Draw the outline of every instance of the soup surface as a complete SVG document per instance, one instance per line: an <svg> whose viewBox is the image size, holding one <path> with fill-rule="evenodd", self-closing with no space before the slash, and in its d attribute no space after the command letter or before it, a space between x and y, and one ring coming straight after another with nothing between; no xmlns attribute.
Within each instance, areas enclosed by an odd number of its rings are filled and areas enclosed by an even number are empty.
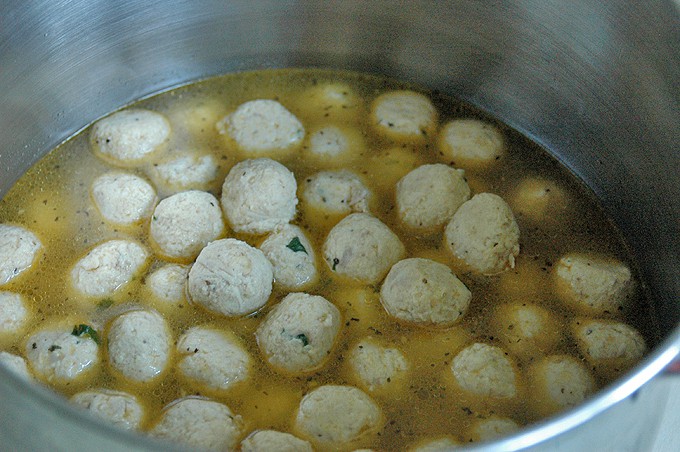
<svg viewBox="0 0 680 452"><path fill-rule="evenodd" d="M32 232L40 243L25 269L14 267L0 283L0 346L8 363L26 360L25 376L47 384L93 412L125 428L136 428L166 439L181 431L179 439L193 445L263 450L278 444L252 434L263 429L290 433L316 448L395 450L432 444L446 445L491 439L577 404L632 366L654 340L639 313L648 308L626 247L591 195L545 151L518 133L453 98L382 78L353 73L312 70L286 70L234 74L203 81L146 99L127 109L161 114L135 135L130 121L86 130L54 150L30 170L0 203L0 254L5 262L18 258L9 227ZM168 421L168 404L193 395L227 405L231 424L213 425L194 412L191 420ZM76 395L102 389L124 393L133 400L127 408L98 409L94 399ZM138 264L126 253L93 257L96 249L115 239L142 249ZM148 149L135 157L108 153L108 132L114 141L127 132L132 138L121 150ZM293 311L275 310L289 293L319 295L330 303L299 297ZM38 334L59 331L93 350L68 352L64 337ZM135 311L148 314L136 325L121 321ZM219 243L223 258L208 255L207 243ZM192 434L192 424L203 423L205 442ZM186 338L194 326L214 336ZM99 267L113 268L114 275L90 277ZM97 186L111 171L120 183ZM263 161L263 173L251 164L253 159L272 159ZM297 185L286 187L287 168ZM265 222L248 222L254 210ZM202 346L210 349L203 359L196 359ZM137 353L144 360L126 367ZM262 279L248 279L262 267ZM276 233L281 243L265 244ZM292 201L292 216L282 213ZM131 121L150 121L144 114ZM450 207L453 194L461 201Z"/></svg>

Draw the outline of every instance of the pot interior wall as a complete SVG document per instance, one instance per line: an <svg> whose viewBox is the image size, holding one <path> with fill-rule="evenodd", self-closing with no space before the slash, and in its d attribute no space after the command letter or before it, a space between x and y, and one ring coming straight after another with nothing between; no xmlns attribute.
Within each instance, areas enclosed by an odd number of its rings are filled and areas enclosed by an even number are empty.
<svg viewBox="0 0 680 452"><path fill-rule="evenodd" d="M631 244L654 301L660 334L668 343L679 343L680 287L677 259L680 254L680 166L678 159L680 52L680 29L677 11L671 2L608 2L523 0L504 3L474 1L438 2L402 2L222 1L187 2L102 0L26 2L10 0L0 10L0 198L30 165L55 145L104 114L138 98L197 79L226 72L268 67L313 66L350 69L385 74L453 94L490 112L546 146L593 189Z"/></svg>

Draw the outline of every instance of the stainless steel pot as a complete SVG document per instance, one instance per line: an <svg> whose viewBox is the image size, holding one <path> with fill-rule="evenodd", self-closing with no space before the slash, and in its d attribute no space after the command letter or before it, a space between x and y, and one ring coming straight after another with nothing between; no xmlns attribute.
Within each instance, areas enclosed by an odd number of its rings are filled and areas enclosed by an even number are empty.
<svg viewBox="0 0 680 452"><path fill-rule="evenodd" d="M653 432L659 400L636 396L680 351L680 155L680 20L673 2L518 0L511 2L482 2L477 0L404 2L398 1L175 1L93 0L43 1L5 0L0 7L0 196L45 152L103 114L138 98L206 76L247 69L290 66L321 66L373 72L412 81L453 94L474 103L544 144L595 191L632 246L653 299L662 341L638 367L584 405L487 447L497 449L605 449L642 448ZM52 449L143 450L163 448L146 438L118 432L71 409L63 400L43 388L30 387L0 368L0 445L16 450Z"/></svg>

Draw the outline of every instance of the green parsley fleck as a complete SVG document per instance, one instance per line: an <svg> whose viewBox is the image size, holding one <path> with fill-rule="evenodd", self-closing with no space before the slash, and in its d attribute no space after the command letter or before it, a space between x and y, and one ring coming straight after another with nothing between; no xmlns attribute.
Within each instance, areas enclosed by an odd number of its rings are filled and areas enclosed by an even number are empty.
<svg viewBox="0 0 680 452"><path fill-rule="evenodd" d="M339 258L333 258L333 261L332 270L335 271L337 266L340 262Z"/></svg>
<svg viewBox="0 0 680 452"><path fill-rule="evenodd" d="M290 249L294 252L304 252L305 254L309 254L305 248L301 243L299 239L300 238L296 236L285 246Z"/></svg>
<svg viewBox="0 0 680 452"><path fill-rule="evenodd" d="M299 340L303 343L303 346L307 346L309 343L309 341L307 337L304 333L302 333L295 336L295 338Z"/></svg>
<svg viewBox="0 0 680 452"><path fill-rule="evenodd" d="M98 302L97 307L98 309L103 310L108 308L113 305L114 301L110 298L105 298Z"/></svg>
<svg viewBox="0 0 680 452"><path fill-rule="evenodd" d="M71 334L78 337L87 336L91 338L96 344L100 345L100 339L98 334L96 330L89 326L85 324L81 324L79 325L75 325L73 329Z"/></svg>
<svg viewBox="0 0 680 452"><path fill-rule="evenodd" d="M62 349L62 347L55 344L52 344L48 349L49 352L54 352L55 350Z"/></svg>

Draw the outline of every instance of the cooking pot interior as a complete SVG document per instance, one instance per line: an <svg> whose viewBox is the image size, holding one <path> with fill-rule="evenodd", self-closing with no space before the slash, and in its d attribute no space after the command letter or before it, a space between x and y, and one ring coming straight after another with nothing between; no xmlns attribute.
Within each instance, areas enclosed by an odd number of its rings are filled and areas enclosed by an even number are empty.
<svg viewBox="0 0 680 452"><path fill-rule="evenodd" d="M629 395L677 355L680 342L680 282L677 259L680 254L680 164L678 154L680 122L680 23L673 2L650 1L643 4L624 2L518 0L505 3L469 1L435 2L260 1L148 2L122 1L21 2L12 0L0 6L0 196L4 195L21 174L44 153L102 115L136 99L195 80L222 73L272 67L326 67L366 71L413 82L454 95L489 112L545 146L593 190L631 245L652 300L659 343L648 359L629 375L629 381L605 392L588 413L580 413L582 420ZM15 418L54 423L53 435L63 426L65 405L41 389L31 391L9 376L0 382L0 392L8 394L7 401L28 407ZM86 440L103 440L113 449L118 441L137 441L70 412L68 430ZM535 440L524 438L502 447L530 446ZM567 416L562 429L572 429L577 422ZM544 436L561 433L554 428L542 431ZM150 447L151 443L135 442L140 447ZM9 418L3 408L0 419Z"/></svg>

